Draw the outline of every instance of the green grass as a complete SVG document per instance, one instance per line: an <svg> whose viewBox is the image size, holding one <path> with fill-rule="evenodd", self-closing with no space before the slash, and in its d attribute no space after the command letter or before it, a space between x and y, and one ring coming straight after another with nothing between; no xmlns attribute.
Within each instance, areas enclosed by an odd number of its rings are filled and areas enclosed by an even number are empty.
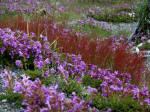
<svg viewBox="0 0 150 112"><path fill-rule="evenodd" d="M43 74L42 70L34 69L36 70L29 70L25 71L25 74L28 76L30 76L30 80L34 81L37 77L38 78L41 80L42 84L46 85L47 86L53 84L53 83L56 78L56 76L54 75L50 75L49 77L45 78L41 75Z"/></svg>
<svg viewBox="0 0 150 112"><path fill-rule="evenodd" d="M61 86L63 92L67 94L67 95L71 95L74 91L75 92L77 96L83 96L81 95L82 93L83 88L82 90L83 86L83 85L75 80L76 79L71 79L71 77L68 81L68 83L67 85L64 81Z"/></svg>
<svg viewBox="0 0 150 112"><path fill-rule="evenodd" d="M7 99L8 102L10 103L14 102L12 103L15 103L16 107L22 107L22 105L23 97L19 94L11 92L8 91L7 94L1 95L0 94L0 99L1 101Z"/></svg>
<svg viewBox="0 0 150 112"><path fill-rule="evenodd" d="M128 37L133 33L128 31L122 30L117 29L119 30L115 33L112 35L116 35L117 38L120 38L120 36Z"/></svg>
<svg viewBox="0 0 150 112"><path fill-rule="evenodd" d="M99 94L99 95L96 96L93 101L91 105L92 107L96 107L97 109L106 111L107 109L111 108L112 111L110 112L149 112L150 110L150 108L148 107L143 108L138 102L134 100L130 97L119 98L118 96L114 96L107 98L105 98Z"/></svg>
<svg viewBox="0 0 150 112"><path fill-rule="evenodd" d="M150 43L146 42L140 47L138 48L141 50L150 50Z"/></svg>
<svg viewBox="0 0 150 112"><path fill-rule="evenodd" d="M102 80L98 79L100 80L90 77L92 76L86 75L83 77L83 85L85 86L89 86L93 88L99 88L99 87L102 82Z"/></svg>
<svg viewBox="0 0 150 112"><path fill-rule="evenodd" d="M74 26L73 29L74 27L74 32L79 32L83 34L88 34L89 37L93 39L99 38L108 37L112 35L112 32L109 30L104 29L97 25L96 26L92 26L90 23L84 24L78 24L80 23L76 24L75 28Z"/></svg>

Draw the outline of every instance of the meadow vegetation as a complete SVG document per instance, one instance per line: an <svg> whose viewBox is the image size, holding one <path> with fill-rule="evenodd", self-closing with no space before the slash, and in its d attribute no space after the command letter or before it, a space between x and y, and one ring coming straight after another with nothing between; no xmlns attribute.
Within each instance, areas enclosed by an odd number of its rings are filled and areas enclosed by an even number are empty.
<svg viewBox="0 0 150 112"><path fill-rule="evenodd" d="M4 69L0 76L0 80L3 84L3 88L7 91L6 94L0 95L0 100L6 99L10 102L14 102L19 108L22 107L24 111L35 112L48 112L52 111L57 112L97 112L101 110L108 112L150 112L150 98L149 79L145 80L144 78L148 78L149 71L146 71L145 60L141 55L131 52L131 48L137 43L127 43L127 37L122 34L112 35L111 27L94 20L114 22L136 22L138 18L138 7L135 8L137 1L130 0L91 0L87 1L81 0L75 0L64 2L64 0L59 1L55 0L50 1L46 0L31 0L25 1L17 0L19 1L12 0L7 2L2 0L0 4L2 6L0 18L0 63ZM22 73L13 73L10 69L12 68L19 69ZM135 13L134 18L123 13L134 13ZM106 7L102 7L102 3L109 5ZM98 15L92 10L96 9L95 11L100 11ZM113 6L109 4L114 3Z"/></svg>

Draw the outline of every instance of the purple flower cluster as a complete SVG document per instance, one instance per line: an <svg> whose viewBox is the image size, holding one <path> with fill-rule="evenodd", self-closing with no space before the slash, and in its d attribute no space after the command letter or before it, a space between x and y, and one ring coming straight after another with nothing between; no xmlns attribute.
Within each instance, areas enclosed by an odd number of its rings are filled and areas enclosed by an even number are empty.
<svg viewBox="0 0 150 112"><path fill-rule="evenodd" d="M111 5L110 9L111 8L113 10L109 10L108 7L103 7L95 6L94 8L90 8L87 13L88 14L97 15L98 13L102 14L107 12L105 11L110 11L118 9L116 10L123 10L128 9L132 10L136 8L136 4L132 4L122 3L118 5L119 4L116 4Z"/></svg>
<svg viewBox="0 0 150 112"><path fill-rule="evenodd" d="M0 6L3 7L11 12L29 13L30 14L40 14L44 12L42 11L46 11L46 14L51 14L61 12L61 13L65 13L67 8L69 8L71 4L70 4L71 2L69 1L67 5L67 7L62 5L59 5L58 7L58 5L54 3L50 3L46 1L32 0L1 0ZM5 10L2 10L0 13L1 14L5 14Z"/></svg>
<svg viewBox="0 0 150 112"><path fill-rule="evenodd" d="M0 40L2 43L2 45L0 47L1 52L0 53L3 54L6 49L9 51L9 54L13 59L15 54L19 55L17 56L19 57L23 57L24 59L28 59L34 57L34 63L37 68L41 69L46 65L50 64L50 60L52 59L52 54L56 59L57 57L58 56L54 56L51 51L50 49L50 45L47 41L47 37L40 35L40 39L43 43L42 45L40 41L36 41L32 40L36 37L32 37L32 36L20 31L17 31L15 32L8 28L4 29L0 29ZM22 62L20 60L16 60L16 65L20 67L21 65L22 67Z"/></svg>
<svg viewBox="0 0 150 112"><path fill-rule="evenodd" d="M22 65L22 64L21 60L16 60L16 62L15 62L18 67L21 67Z"/></svg>
<svg viewBox="0 0 150 112"><path fill-rule="evenodd" d="M23 103L21 104L27 106L27 108L23 110L26 112L36 112L34 111L47 112L53 111L57 112L59 111L76 112L81 111L92 112L96 112L96 109L89 106L89 103L84 101L77 97L75 93L72 93L72 99L66 97L64 93L58 93L57 90L57 85L55 86L45 87L41 82L39 79L37 79L34 81L29 80L30 77L23 74L22 77L22 79L19 79L13 80L14 84L15 84L13 88L15 94L16 93L23 95L24 99ZM6 74L8 78L9 77L13 76L5 71L2 75L1 73L2 78L6 78ZM8 87L11 85L8 85L4 87Z"/></svg>
<svg viewBox="0 0 150 112"><path fill-rule="evenodd" d="M2 77L3 86L4 88L8 88L8 90L12 90L14 85L14 81L15 75L13 72L9 72L5 69L4 68L4 72L0 74L1 79Z"/></svg>
<svg viewBox="0 0 150 112"><path fill-rule="evenodd" d="M110 21L114 19L112 18L125 18L129 19L133 20L131 19L135 20L138 15L139 14L133 13L136 11L134 11L136 8L136 4L134 3L135 4L120 3L119 5L117 4L112 5L108 8L109 7L101 7L103 8L96 6L94 8L90 8L87 12L87 15L92 17L96 17L97 19L97 17L102 20L104 21L105 20ZM130 9L131 10L130 12L126 10ZM112 10L109 10L110 9Z"/></svg>
<svg viewBox="0 0 150 112"><path fill-rule="evenodd" d="M91 88L89 85L88 87L88 91L91 93L98 94L98 90L95 88Z"/></svg>
<svg viewBox="0 0 150 112"><path fill-rule="evenodd" d="M50 10L51 9L51 5L45 2L40 2L37 0L11 0L7 1L5 0L1 0L4 1L0 4L2 7L5 6L5 8L9 10L11 12L16 12L27 13L25 12L34 13L32 12L37 13L38 13L39 9L37 8L43 5L45 6L47 10Z"/></svg>
<svg viewBox="0 0 150 112"><path fill-rule="evenodd" d="M86 74L87 70L87 66L85 62L81 60L81 55L67 54L65 58L65 61L59 64L57 68L58 68L58 72L64 76L65 80L66 81L69 77L74 78L76 78L77 81L82 82L81 76L82 77Z"/></svg>
<svg viewBox="0 0 150 112"><path fill-rule="evenodd" d="M106 26L106 24L98 21L96 21L92 18L91 17L87 17L89 18L84 20L85 19L80 19L79 18L78 23L85 25L83 24L90 24L92 26L99 26L104 30L109 30L107 31L111 30L111 26Z"/></svg>
<svg viewBox="0 0 150 112"><path fill-rule="evenodd" d="M116 71L113 74L110 70L106 70L98 68L97 67L94 65L92 66L90 66L91 71L90 69L89 74L90 75L94 78L103 80L101 84L100 83L100 88L102 91L102 96L107 97L109 97L113 95L117 95L121 97L130 96L128 95L132 96L133 99L138 101L141 105L150 105L150 92L149 92L147 87L144 84L142 88L139 88L138 86L131 84L131 78L130 74L122 73L121 74ZM94 72L93 70L96 70L96 67L97 71Z"/></svg>

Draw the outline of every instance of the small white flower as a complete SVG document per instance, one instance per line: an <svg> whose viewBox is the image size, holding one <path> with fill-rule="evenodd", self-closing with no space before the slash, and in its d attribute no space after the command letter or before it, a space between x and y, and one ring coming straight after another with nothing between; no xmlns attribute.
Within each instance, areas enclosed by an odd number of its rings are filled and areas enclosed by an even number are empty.
<svg viewBox="0 0 150 112"><path fill-rule="evenodd" d="M136 53L139 53L140 51L138 47L136 47Z"/></svg>
<svg viewBox="0 0 150 112"><path fill-rule="evenodd" d="M150 43L150 39L146 41L148 42L149 43Z"/></svg>
<svg viewBox="0 0 150 112"><path fill-rule="evenodd" d="M127 14L131 17L135 17L135 14L136 13L132 12Z"/></svg>
<svg viewBox="0 0 150 112"><path fill-rule="evenodd" d="M141 43L136 46L139 47L143 46L143 43Z"/></svg>

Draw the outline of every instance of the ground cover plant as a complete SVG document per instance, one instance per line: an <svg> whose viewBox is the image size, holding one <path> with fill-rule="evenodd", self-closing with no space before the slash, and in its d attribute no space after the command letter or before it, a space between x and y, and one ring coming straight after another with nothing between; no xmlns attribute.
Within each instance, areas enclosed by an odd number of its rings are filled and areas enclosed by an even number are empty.
<svg viewBox="0 0 150 112"><path fill-rule="evenodd" d="M24 13L24 15L20 15L10 19L4 20L0 20L0 63L5 68L0 74L0 80L4 89L8 92L8 93L0 95L0 99L6 99L12 102L16 102L17 106L22 108L22 111L33 112L47 112L51 111L60 112L97 112L102 111L113 112L120 111L124 112L129 111L146 112L150 112L150 97L149 86L144 83L143 76L145 68L144 59L140 54L134 54L130 51L133 44L126 43L127 38L122 35L119 39L114 36L111 36L111 30L101 26L97 28L93 19L89 18L86 21L86 18L79 19L78 21L90 33L84 34L84 31L79 32L77 28L72 26L70 27L66 26L66 23L59 23L53 15L44 15L45 12L33 14L30 10L28 13ZM97 31L107 31L108 37L103 38L98 35L90 34L94 31L87 27L91 27ZM15 73L10 70L11 66L21 70L21 73ZM32 1L28 0L27 4L31 4L38 3L38 1ZM100 1L87 1L94 4ZM40 3L44 5L49 3L45 1ZM70 3L78 3L78 1L73 1ZM57 2L53 1L55 4L57 7ZM52 9L59 8L53 6ZM66 10L62 6L61 9ZM20 100L15 101L16 98ZM14 1L10 2L14 4ZM19 1L20 4L23 1ZM74 28L72 29L66 29L68 28Z"/></svg>
<svg viewBox="0 0 150 112"><path fill-rule="evenodd" d="M93 8L89 9L88 13L88 17L89 16L101 21L116 22L127 22L125 23L132 22L136 22L138 20L139 12L139 7L137 7L137 2L140 2L140 0L135 2L131 1L126 1L124 0L120 1L116 1L113 0L109 1L101 1L100 5L95 8ZM105 5L107 5L107 7L103 7L101 6L102 4Z"/></svg>

